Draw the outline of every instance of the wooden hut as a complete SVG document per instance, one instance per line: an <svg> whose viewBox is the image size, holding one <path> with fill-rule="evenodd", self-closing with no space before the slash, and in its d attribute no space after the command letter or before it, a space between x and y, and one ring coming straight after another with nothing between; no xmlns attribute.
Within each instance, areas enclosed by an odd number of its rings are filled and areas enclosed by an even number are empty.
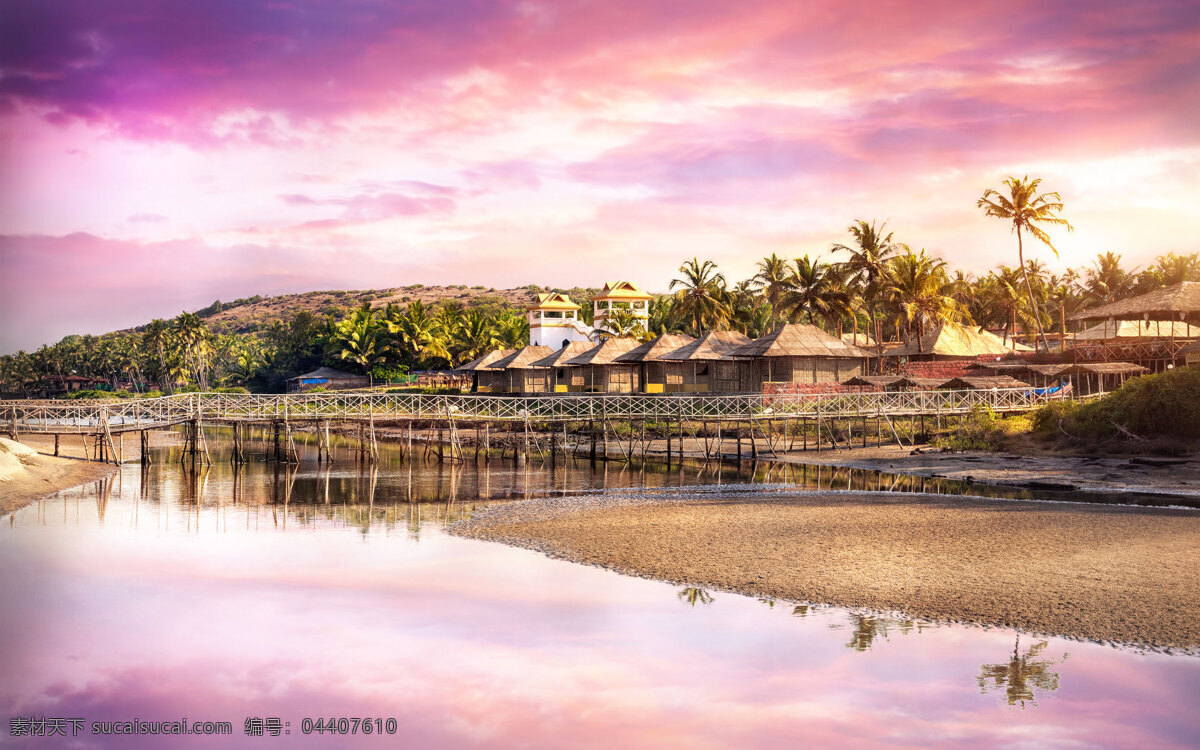
<svg viewBox="0 0 1200 750"><path fill-rule="evenodd" d="M660 358L696 340L688 334L662 334L615 358L613 362L635 364L639 366L640 391L646 393L679 392L682 384L681 380L676 379L674 383L669 382L665 366Z"/></svg>
<svg viewBox="0 0 1200 750"><path fill-rule="evenodd" d="M370 384L370 378L366 375L357 375L327 367L322 367L311 372L296 376L287 380L287 391L291 393L307 391L322 387L327 390L341 390L361 388L367 388Z"/></svg>
<svg viewBox="0 0 1200 750"><path fill-rule="evenodd" d="M838 382L846 378L862 374L864 362L870 355L863 350L848 344L814 326L805 324L789 324L731 351L730 356L740 358L741 390L757 392L763 391L770 384L804 384Z"/></svg>
<svg viewBox="0 0 1200 750"><path fill-rule="evenodd" d="M713 331L671 352L663 354L660 358L669 392L736 392L740 390L740 373L739 362L730 355L733 350L750 343L750 339L741 333L729 331Z"/></svg>
<svg viewBox="0 0 1200 750"><path fill-rule="evenodd" d="M488 369L490 365L514 353L514 349L492 350L481 357L455 368L454 372L470 374L472 378L471 392L480 393L489 393L502 386L506 382L502 372Z"/></svg>
<svg viewBox="0 0 1200 750"><path fill-rule="evenodd" d="M563 363L569 368L570 384L571 389L587 392L634 393L639 390L639 366L635 363L616 363L615 359L637 347L640 342L631 338L614 338L605 339L579 355Z"/></svg>
<svg viewBox="0 0 1200 750"><path fill-rule="evenodd" d="M893 375L863 375L850 378L841 383L847 386L872 387L878 390L887 391L899 391L928 390L940 386L943 381L938 379Z"/></svg>
<svg viewBox="0 0 1200 750"><path fill-rule="evenodd" d="M504 376L499 392L514 394L528 394L552 392L549 369L534 365L536 361L546 358L555 352L551 347L538 345L527 345L487 366L486 370L503 372Z"/></svg>
<svg viewBox="0 0 1200 750"><path fill-rule="evenodd" d="M1128 378L1146 373L1149 369L1143 366L1127 362L1096 362L1092 363L1079 363L1071 366L1064 372L1072 376L1075 389L1080 394L1101 393L1120 387Z"/></svg>
<svg viewBox="0 0 1200 750"><path fill-rule="evenodd" d="M1106 319L1082 331L1067 334L1066 345L1071 346L1086 342L1107 341L1195 340L1200 338L1200 326L1194 325L1181 321L1159 320L1111 320Z"/></svg>
<svg viewBox="0 0 1200 750"><path fill-rule="evenodd" d="M596 345L592 342L570 342L564 346L546 357L531 363L531 367L546 369L548 392L564 393L569 392L580 392L584 390L583 373L576 368L569 367L566 362L585 353ZM578 384L573 383L578 374Z"/></svg>
<svg viewBox="0 0 1200 750"><path fill-rule="evenodd" d="M1020 388L1028 388L1029 384L1007 375L997 375L993 376L963 376L951 378L942 382L938 387L942 389L955 390L986 390Z"/></svg>

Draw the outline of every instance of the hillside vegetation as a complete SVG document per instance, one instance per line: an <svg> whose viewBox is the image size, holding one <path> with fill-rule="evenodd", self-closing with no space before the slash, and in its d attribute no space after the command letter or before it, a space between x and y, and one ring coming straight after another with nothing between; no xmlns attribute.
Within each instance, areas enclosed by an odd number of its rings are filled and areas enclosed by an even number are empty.
<svg viewBox="0 0 1200 750"><path fill-rule="evenodd" d="M505 289L463 285L429 286L414 284L408 286L383 289L314 291L266 297L259 295L227 302L216 301L207 307L194 311L195 315L204 320L215 333L253 333L266 330L274 323L289 321L298 313L306 312L319 317L342 318L365 303L373 310L385 308L388 304L403 305L416 301L433 308L450 303L468 309L522 308L531 302L535 294L548 291L562 291L582 303L599 290L582 288L564 289L543 288L536 285Z"/></svg>

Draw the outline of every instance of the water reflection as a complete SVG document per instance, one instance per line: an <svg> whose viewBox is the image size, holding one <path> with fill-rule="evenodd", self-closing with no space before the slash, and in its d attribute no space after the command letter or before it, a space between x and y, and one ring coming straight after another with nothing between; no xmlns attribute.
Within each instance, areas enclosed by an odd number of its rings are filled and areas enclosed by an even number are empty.
<svg viewBox="0 0 1200 750"><path fill-rule="evenodd" d="M909 619L899 619L882 616L850 613L850 623L851 637L846 646L860 652L870 650L878 637L888 640L889 629L905 635L915 632L919 633L928 628L932 627L932 623ZM831 629L844 629L845 625L831 625Z"/></svg>
<svg viewBox="0 0 1200 750"><path fill-rule="evenodd" d="M679 591L677 595L678 599L694 607L698 603L706 605L713 603L714 599L705 589L696 587L687 587Z"/></svg>
<svg viewBox="0 0 1200 750"><path fill-rule="evenodd" d="M0 527L0 601L21 603L0 608L0 707L10 715L86 716L91 720L188 717L239 722L247 715L281 716L295 727L305 715L397 716L406 747L607 747L927 746L971 748L1020 745L1035 737L1041 746L1195 747L1200 733L1191 705L1200 687L1200 660L1070 644L1071 660L1049 661L1067 642L1015 649L1007 664L983 664L1013 648L1014 631L940 626L848 612L838 607L794 605L622 576L519 549L445 535L442 526L504 498L618 487L716 483L717 475L692 466L667 473L617 466L491 467L382 463L373 476L348 465L281 467L259 463L236 470L220 461L191 473L164 461L147 468L127 465L115 478L32 505ZM293 737L295 747L389 747L374 737ZM91 747L162 747L149 738L89 738ZM723 482L737 476L728 466L718 475Z"/></svg>
<svg viewBox="0 0 1200 750"><path fill-rule="evenodd" d="M982 694L1002 690L1009 706L1019 706L1024 710L1027 702L1036 707L1035 690L1051 692L1059 689L1059 674L1050 668L1066 661L1069 655L1065 652L1059 661L1037 658L1048 645L1048 641L1042 640L1035 643L1022 653L1020 649L1020 634L1015 636L1014 648L1007 663L983 664L977 681Z"/></svg>

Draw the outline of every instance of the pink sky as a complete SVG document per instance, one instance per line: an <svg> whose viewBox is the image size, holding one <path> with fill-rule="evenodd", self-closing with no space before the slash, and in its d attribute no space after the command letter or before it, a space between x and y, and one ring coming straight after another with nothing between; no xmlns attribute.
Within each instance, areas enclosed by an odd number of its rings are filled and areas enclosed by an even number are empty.
<svg viewBox="0 0 1200 750"><path fill-rule="evenodd" d="M1063 257L1037 252L1053 269L1084 265L1098 252L1114 250L1136 267L1167 251L1195 252L1200 203L1200 13L1192 2L1009 4L700 2L468 3L190 2L64 0L7 6L0 36L0 313L0 352L34 348L72 332L99 333L239 296L323 289L376 288L422 283L593 285L621 276L663 291L685 256L714 258L733 279L744 278L766 253L825 255L855 218L887 220L899 239L976 273L1015 258L1012 235L974 207L981 192L1011 174L1042 176L1045 189L1061 191L1076 233L1055 235Z"/></svg>

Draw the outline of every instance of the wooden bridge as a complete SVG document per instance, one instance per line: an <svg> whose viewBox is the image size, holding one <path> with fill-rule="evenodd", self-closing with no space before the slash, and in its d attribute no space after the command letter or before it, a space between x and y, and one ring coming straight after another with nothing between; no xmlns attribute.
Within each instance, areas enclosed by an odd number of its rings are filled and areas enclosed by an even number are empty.
<svg viewBox="0 0 1200 750"><path fill-rule="evenodd" d="M26 400L0 401L0 413L10 433L89 434L153 430L194 422L233 424L237 423L410 422L578 422L617 420L661 422L712 421L731 422L777 419L846 419L869 417L947 416L966 413L981 406L998 413L1028 411L1062 396L1039 395L1033 388L804 394L663 395L649 394L569 394L518 396L335 393L273 395L188 393L156 398L102 401L86 400Z"/></svg>

